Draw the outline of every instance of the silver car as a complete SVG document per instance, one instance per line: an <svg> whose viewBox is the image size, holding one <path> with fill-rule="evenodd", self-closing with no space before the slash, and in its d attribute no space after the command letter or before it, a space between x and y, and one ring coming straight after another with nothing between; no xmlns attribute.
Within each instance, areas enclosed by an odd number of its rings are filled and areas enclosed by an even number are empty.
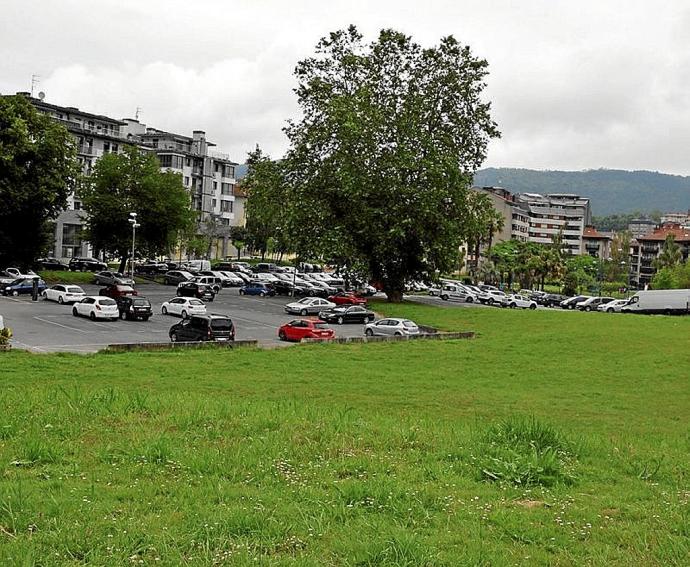
<svg viewBox="0 0 690 567"><path fill-rule="evenodd" d="M397 336L418 335L420 332L419 327L412 320L397 318L386 318L365 325L365 335L370 336Z"/></svg>
<svg viewBox="0 0 690 567"><path fill-rule="evenodd" d="M135 284L134 280L119 272L103 271L95 274L94 276L96 284L105 285L133 285Z"/></svg>

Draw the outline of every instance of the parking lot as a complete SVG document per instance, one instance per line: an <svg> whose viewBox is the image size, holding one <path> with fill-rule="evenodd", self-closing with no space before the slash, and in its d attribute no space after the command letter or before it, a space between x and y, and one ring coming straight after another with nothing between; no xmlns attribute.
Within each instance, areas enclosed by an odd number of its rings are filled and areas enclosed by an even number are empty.
<svg viewBox="0 0 690 567"><path fill-rule="evenodd" d="M168 330L180 318L161 314L161 304L175 296L175 287L156 284L137 285L138 292L149 299L153 305L154 315L149 321L92 321L86 318L72 316L72 307L40 299L36 302L31 301L31 296L0 297L0 313L4 318L5 325L11 327L14 334L12 341L13 347L39 352L96 352L111 344L128 343L169 342ZM278 327L297 317L284 313L284 305L292 301L289 297L261 297L239 296L237 288L224 288L213 302L207 304L207 312L228 315L233 319L236 329L236 339L257 339L262 346L275 346L286 345L277 338ZM332 325L338 337L363 336L363 325L360 324ZM88 295L96 295L101 286L82 285Z"/></svg>

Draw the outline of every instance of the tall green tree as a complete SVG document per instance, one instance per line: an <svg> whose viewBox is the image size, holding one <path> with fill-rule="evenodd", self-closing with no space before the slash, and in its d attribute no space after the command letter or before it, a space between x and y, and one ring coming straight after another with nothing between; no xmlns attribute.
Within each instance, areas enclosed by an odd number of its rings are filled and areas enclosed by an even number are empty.
<svg viewBox="0 0 690 567"><path fill-rule="evenodd" d="M377 40L366 46L356 27L332 33L317 44L315 56L299 62L296 69L298 102L302 111L301 121L289 123L286 132L291 144L284 164L290 195L290 232L299 254L337 258L347 265L366 264L371 277L381 282L390 301L401 300L405 279L421 279L437 271L445 272L455 267L459 245L469 237L468 192L474 173L484 160L488 141L500 134L490 116L490 105L482 99L488 63L473 56L469 47L460 45L453 37L442 38L438 46L424 49L404 34L391 30L381 30Z"/></svg>
<svg viewBox="0 0 690 567"><path fill-rule="evenodd" d="M286 224L287 218L285 212L288 205L284 175L281 165L263 153L258 144L256 149L248 154L247 164L248 168L246 176L242 179L241 186L247 195L246 208L246 242L255 250L260 251L263 260L269 247L271 241L274 247L283 250L288 247ZM299 203L293 203L292 206L299 206Z"/></svg>
<svg viewBox="0 0 690 567"><path fill-rule="evenodd" d="M674 235L668 234L658 257L654 260L654 266L656 269L671 268L675 266L681 262L683 258L682 252L680 246L675 241Z"/></svg>
<svg viewBox="0 0 690 567"><path fill-rule="evenodd" d="M0 204L0 266L13 265L28 266L48 248L53 235L49 221L55 219L66 206L68 196L73 189L80 170L72 137L64 127L46 115L39 112L22 96L0 96Z"/></svg>
<svg viewBox="0 0 690 567"><path fill-rule="evenodd" d="M189 232L195 220L195 214L190 207L190 197L183 185L181 175L169 172L161 172L158 158L152 154L142 152L132 146L124 146L122 153L105 155L96 162L92 175L84 179L79 189L79 195L87 214L85 236L95 249L104 251L121 258L121 271L125 266L126 260L131 253L132 227L128 221L130 212L136 212L140 226L136 235L136 248L142 255L151 256L167 253L175 245L180 232Z"/></svg>

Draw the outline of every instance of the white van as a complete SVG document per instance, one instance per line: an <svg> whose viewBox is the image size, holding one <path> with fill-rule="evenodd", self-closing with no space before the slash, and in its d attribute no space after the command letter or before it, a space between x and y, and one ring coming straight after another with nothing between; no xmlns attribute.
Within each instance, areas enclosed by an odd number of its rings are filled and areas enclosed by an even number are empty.
<svg viewBox="0 0 690 567"><path fill-rule="evenodd" d="M461 301L469 303L476 301L476 295L462 285L450 283L442 286L440 292L441 299L446 301L451 300Z"/></svg>
<svg viewBox="0 0 690 567"><path fill-rule="evenodd" d="M640 291L632 296L627 305L621 308L621 313L666 314L683 314L690 313L690 289L674 289L672 290L656 290Z"/></svg>

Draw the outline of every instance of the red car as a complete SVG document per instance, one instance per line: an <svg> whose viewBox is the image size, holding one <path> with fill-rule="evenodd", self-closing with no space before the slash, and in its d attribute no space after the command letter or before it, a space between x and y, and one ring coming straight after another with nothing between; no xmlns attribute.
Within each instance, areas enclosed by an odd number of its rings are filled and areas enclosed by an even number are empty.
<svg viewBox="0 0 690 567"><path fill-rule="evenodd" d="M137 296L138 292L132 287L128 285L112 285L102 289L99 291L99 295L115 299L126 296Z"/></svg>
<svg viewBox="0 0 690 567"><path fill-rule="evenodd" d="M298 319L290 322L280 327L278 333L280 340L287 341L300 341L304 338L331 339L335 337L335 333L333 329L329 328L327 324L322 321L316 320Z"/></svg>
<svg viewBox="0 0 690 567"><path fill-rule="evenodd" d="M339 292L335 294L328 297L328 300L338 305L356 305L367 306L367 300L351 292Z"/></svg>

